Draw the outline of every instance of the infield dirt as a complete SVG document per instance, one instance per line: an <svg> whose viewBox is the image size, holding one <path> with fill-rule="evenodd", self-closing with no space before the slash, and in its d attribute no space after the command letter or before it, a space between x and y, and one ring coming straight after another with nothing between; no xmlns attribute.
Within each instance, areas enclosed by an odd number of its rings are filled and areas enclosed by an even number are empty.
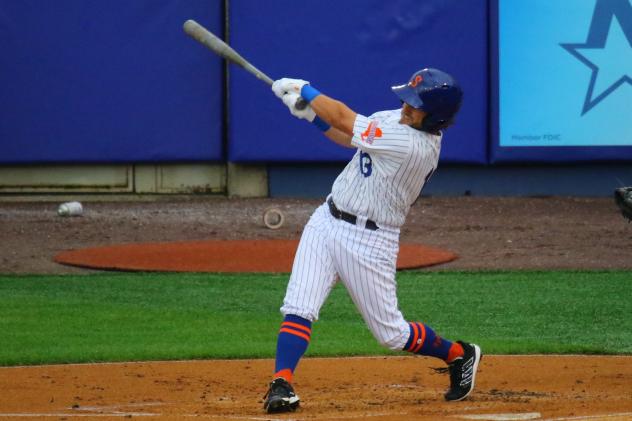
<svg viewBox="0 0 632 421"><path fill-rule="evenodd" d="M137 417L168 419L215 419L236 420L295 419L342 420L346 419L401 420L473 419L632 420L632 356L484 356L476 389L467 401L446 404L441 397L449 379L431 369L443 365L435 360L409 357L327 359L308 358L300 363L295 386L304 403L298 413L268 417L261 411L262 399L274 363L269 360L162 362L0 368L0 419L115 419ZM632 269L632 225L625 224L610 198L490 198L462 197L458 198L425 198L414 205L402 233L402 240L454 251L460 258L450 263L423 270L469 269ZM145 202L84 202L85 212L81 217L63 218L56 215L57 202L37 203L0 203L0 273L90 273L94 271L53 263L53 256L63 250L127 243L217 239L296 239L319 200L174 198ZM287 214L284 228L273 231L263 227L262 212L269 206L279 207Z"/></svg>
<svg viewBox="0 0 632 421"><path fill-rule="evenodd" d="M631 357L577 356L573 357L543 356L486 356L481 364L476 389L466 401L445 403L442 396L449 378L434 371L442 363L426 358L404 357L326 359L310 358L301 362L295 386L303 405L293 414L267 415L262 412L262 403L272 364L270 360L167 362L0 368L0 418L17 418L50 419L97 418L150 417L154 419L291 420L427 420L450 419L507 420L545 419L554 420L632 420L632 401L630 394L632 379Z"/></svg>

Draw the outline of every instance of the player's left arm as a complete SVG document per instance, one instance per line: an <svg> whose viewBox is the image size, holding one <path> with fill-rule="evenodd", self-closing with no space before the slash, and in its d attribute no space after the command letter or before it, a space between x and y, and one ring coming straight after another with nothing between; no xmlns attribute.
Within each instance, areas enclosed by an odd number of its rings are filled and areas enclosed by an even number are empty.
<svg viewBox="0 0 632 421"><path fill-rule="evenodd" d="M292 93L287 93L281 97L281 98L292 114L298 118L307 120L315 125L322 130L326 137L327 137L334 142L342 146L352 148L352 136L327 123L318 117L310 105L301 109L296 108L296 104L300 97L298 94Z"/></svg>
<svg viewBox="0 0 632 421"><path fill-rule="evenodd" d="M352 143L354 122L357 114L342 102L322 94L315 98L309 105L320 119L330 127L324 131L325 136L334 142L345 147L352 148L356 147Z"/></svg>
<svg viewBox="0 0 632 421"><path fill-rule="evenodd" d="M350 144L353 133L354 124L357 116L357 113L351 109L345 104L340 101L334 99L323 94L318 94L310 103L310 105L318 117L325 121L334 128L348 136Z"/></svg>
<svg viewBox="0 0 632 421"><path fill-rule="evenodd" d="M272 89L277 96L288 106L293 115L311 121L320 128L329 139L340 145L347 147L354 147L351 142L353 137L353 131L357 113L342 102L327 96L314 89L305 80L284 78L274 82ZM313 117L309 115L310 111L298 110L293 106L295 99L300 94L309 104L309 108L316 114Z"/></svg>

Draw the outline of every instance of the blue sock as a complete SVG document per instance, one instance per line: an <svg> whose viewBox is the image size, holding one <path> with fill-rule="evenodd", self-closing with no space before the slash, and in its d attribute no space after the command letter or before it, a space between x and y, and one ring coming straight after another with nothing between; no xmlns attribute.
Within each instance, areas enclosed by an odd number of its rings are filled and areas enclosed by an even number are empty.
<svg viewBox="0 0 632 421"><path fill-rule="evenodd" d="M442 359L448 363L461 356L463 352L460 344L449 341L442 338L438 335L428 326L422 323L413 322L409 322L410 332L410 336L404 348L405 351L411 352L416 354L430 356Z"/></svg>
<svg viewBox="0 0 632 421"><path fill-rule="evenodd" d="M310 341L311 335L311 321L294 315L286 315L282 324L278 336L274 378L281 377L285 378L288 382L292 382L293 373L300 359L306 351Z"/></svg>

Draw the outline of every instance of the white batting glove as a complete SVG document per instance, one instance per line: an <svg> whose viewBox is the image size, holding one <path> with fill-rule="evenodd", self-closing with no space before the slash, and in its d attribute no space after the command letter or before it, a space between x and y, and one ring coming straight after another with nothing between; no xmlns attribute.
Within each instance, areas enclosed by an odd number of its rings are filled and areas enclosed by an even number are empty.
<svg viewBox="0 0 632 421"><path fill-rule="evenodd" d="M290 92L292 93L287 93L281 97L283 102L288 108L291 114L300 119L304 119L312 123L316 116L316 114L313 110L309 105L303 109L300 110L295 107L296 103L301 96L297 93Z"/></svg>
<svg viewBox="0 0 632 421"><path fill-rule="evenodd" d="M272 88L273 91L278 98L282 98L287 93L295 93L300 95L301 90L304 85L309 84L309 82L304 80L298 79L284 78L277 80L273 83Z"/></svg>

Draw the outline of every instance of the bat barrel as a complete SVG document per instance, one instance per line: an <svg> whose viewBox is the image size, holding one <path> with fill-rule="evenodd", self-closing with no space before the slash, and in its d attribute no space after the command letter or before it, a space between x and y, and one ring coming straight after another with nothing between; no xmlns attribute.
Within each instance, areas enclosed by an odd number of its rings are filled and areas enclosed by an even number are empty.
<svg viewBox="0 0 632 421"><path fill-rule="evenodd" d="M183 25L184 32L192 37L200 42L204 37L204 33L208 31L202 26L192 19L188 19Z"/></svg>
<svg viewBox="0 0 632 421"><path fill-rule="evenodd" d="M220 56L229 61L242 67L259 79L272 86L273 81L270 77L255 67L222 40L213 34L194 20L190 19L185 22L183 26L184 32Z"/></svg>

